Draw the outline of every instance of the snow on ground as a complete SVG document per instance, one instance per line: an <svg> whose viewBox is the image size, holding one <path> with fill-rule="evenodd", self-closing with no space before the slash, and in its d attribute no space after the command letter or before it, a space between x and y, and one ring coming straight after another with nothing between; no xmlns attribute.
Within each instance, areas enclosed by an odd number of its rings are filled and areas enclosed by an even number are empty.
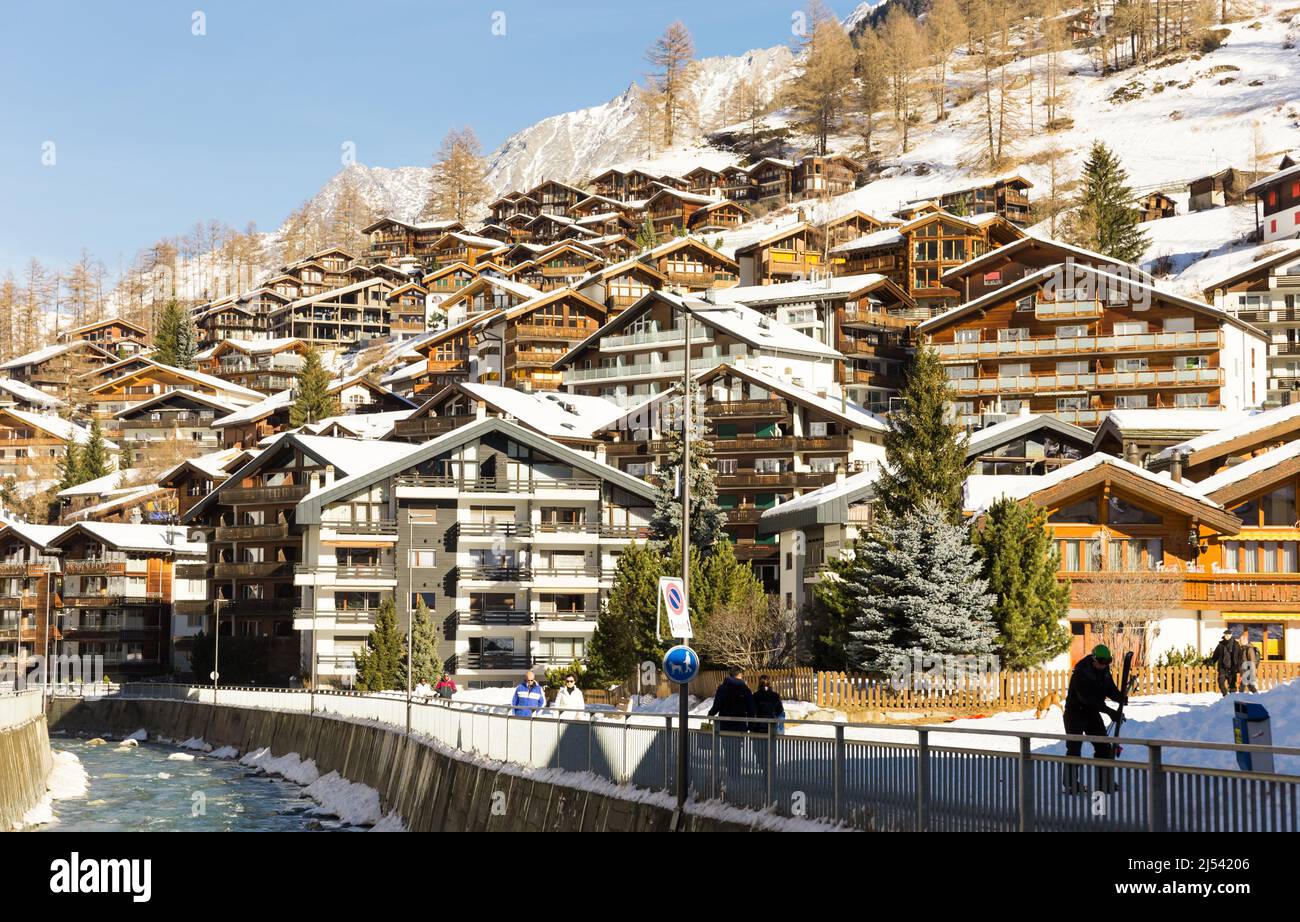
<svg viewBox="0 0 1300 922"><path fill-rule="evenodd" d="M236 759L239 755L239 750L232 746L225 746L214 750L209 753L209 757L217 759Z"/></svg>
<svg viewBox="0 0 1300 922"><path fill-rule="evenodd" d="M265 747L249 752L240 759L240 764L259 769L269 774L279 775L304 787L304 794L317 802L319 807L310 812L316 815L336 815L345 823L352 825L384 825L383 831L405 831L401 819L394 812L385 816L381 811L379 793L369 786L349 781L334 771L322 776L313 760L304 760L296 753L288 753L279 757L273 756L269 748Z"/></svg>
<svg viewBox="0 0 1300 922"><path fill-rule="evenodd" d="M144 742L148 740L148 732L142 728L136 731L124 739L133 740L139 742Z"/></svg>
<svg viewBox="0 0 1300 922"><path fill-rule="evenodd" d="M210 752L213 747L201 738L195 737L175 744L180 748L185 749L206 752Z"/></svg>
<svg viewBox="0 0 1300 922"><path fill-rule="evenodd" d="M85 797L89 786L89 776L77 755L72 752L52 750L52 770L46 781L47 795L24 815L19 828L41 825L49 825L57 822L52 805L54 801Z"/></svg>
<svg viewBox="0 0 1300 922"><path fill-rule="evenodd" d="M1254 248L1243 239L1256 228L1255 207L1251 203L1190 213L1145 223L1140 226L1150 237L1150 243L1141 267L1155 274L1165 272L1175 275L1169 286L1183 294L1199 298L1201 286L1197 283L1207 274L1206 283L1222 276L1214 268L1201 268L1214 258L1228 256Z"/></svg>

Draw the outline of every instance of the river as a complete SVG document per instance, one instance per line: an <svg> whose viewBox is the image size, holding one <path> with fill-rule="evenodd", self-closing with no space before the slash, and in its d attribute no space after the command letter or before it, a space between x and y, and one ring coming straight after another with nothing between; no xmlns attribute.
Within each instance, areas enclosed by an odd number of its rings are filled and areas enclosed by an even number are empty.
<svg viewBox="0 0 1300 922"><path fill-rule="evenodd" d="M85 740L52 736L51 749L76 754L90 778L85 796L53 801L54 823L37 828L42 831L347 831L336 818L308 815L316 804L302 793L303 787L281 778L257 775L234 759L217 759L151 741L123 749L114 741L92 746Z"/></svg>

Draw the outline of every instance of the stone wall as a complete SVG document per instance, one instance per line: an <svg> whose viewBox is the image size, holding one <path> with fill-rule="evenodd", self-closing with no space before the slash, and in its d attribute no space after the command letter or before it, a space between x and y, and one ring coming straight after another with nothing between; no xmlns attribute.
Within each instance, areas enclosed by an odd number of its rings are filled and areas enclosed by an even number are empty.
<svg viewBox="0 0 1300 922"><path fill-rule="evenodd" d="M0 831L12 830L27 812L45 796L47 779L53 766L45 718L38 717L17 726L0 729Z"/></svg>
<svg viewBox="0 0 1300 922"><path fill-rule="evenodd" d="M665 831L670 828L673 810L662 804L634 799L645 792L628 791L628 798L521 777L518 773L450 755L428 743L388 727L350 722L333 717L159 700L109 699L93 701L54 698L49 716L50 727L69 732L123 736L140 729L179 740L198 737L215 746L235 746L241 753L268 746L276 757L291 752L314 761L322 774L334 771L351 781L377 789L385 813L396 810L410 831ZM747 825L691 814L686 823L687 831L744 831Z"/></svg>

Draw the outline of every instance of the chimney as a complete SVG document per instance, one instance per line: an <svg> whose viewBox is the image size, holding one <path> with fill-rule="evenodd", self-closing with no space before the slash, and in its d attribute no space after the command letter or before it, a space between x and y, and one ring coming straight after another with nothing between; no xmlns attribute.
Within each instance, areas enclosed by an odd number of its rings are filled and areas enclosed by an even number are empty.
<svg viewBox="0 0 1300 922"><path fill-rule="evenodd" d="M327 488L333 485L335 478L335 469L333 465L327 465L324 470L324 479L323 486Z"/></svg>
<svg viewBox="0 0 1300 922"><path fill-rule="evenodd" d="M597 462L603 464L607 463L606 460L606 445L602 441L596 444L594 451L594 457Z"/></svg>
<svg viewBox="0 0 1300 922"><path fill-rule="evenodd" d="M1170 470L1172 482L1181 482L1183 477L1184 457L1184 452L1174 452Z"/></svg>
<svg viewBox="0 0 1300 922"><path fill-rule="evenodd" d="M1129 442L1125 447L1125 460L1135 465L1139 465L1139 453L1137 444L1134 442Z"/></svg>
<svg viewBox="0 0 1300 922"><path fill-rule="evenodd" d="M836 466L835 479L836 484L843 484L846 478L846 473L844 464L840 464Z"/></svg>

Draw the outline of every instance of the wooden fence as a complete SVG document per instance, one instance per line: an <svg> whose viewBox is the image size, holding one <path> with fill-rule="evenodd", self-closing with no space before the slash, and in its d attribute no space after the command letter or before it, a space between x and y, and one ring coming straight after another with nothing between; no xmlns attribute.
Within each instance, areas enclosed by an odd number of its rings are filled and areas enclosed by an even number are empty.
<svg viewBox="0 0 1300 922"><path fill-rule="evenodd" d="M1054 690L1064 702L1070 676L1070 670L1003 671L982 676L960 687L900 688L887 679L849 673L821 672L806 668L747 671L744 679L755 689L760 675L766 675L783 699L815 702L820 707L844 710L1030 710ZM1139 667L1133 695L1218 692L1217 673L1213 666L1191 667ZM1258 686L1261 692L1300 676L1300 663L1261 663L1258 669ZM690 684L690 693L701 698L711 697L726 673L720 670L702 671ZM658 695L669 694L668 682L662 681Z"/></svg>

